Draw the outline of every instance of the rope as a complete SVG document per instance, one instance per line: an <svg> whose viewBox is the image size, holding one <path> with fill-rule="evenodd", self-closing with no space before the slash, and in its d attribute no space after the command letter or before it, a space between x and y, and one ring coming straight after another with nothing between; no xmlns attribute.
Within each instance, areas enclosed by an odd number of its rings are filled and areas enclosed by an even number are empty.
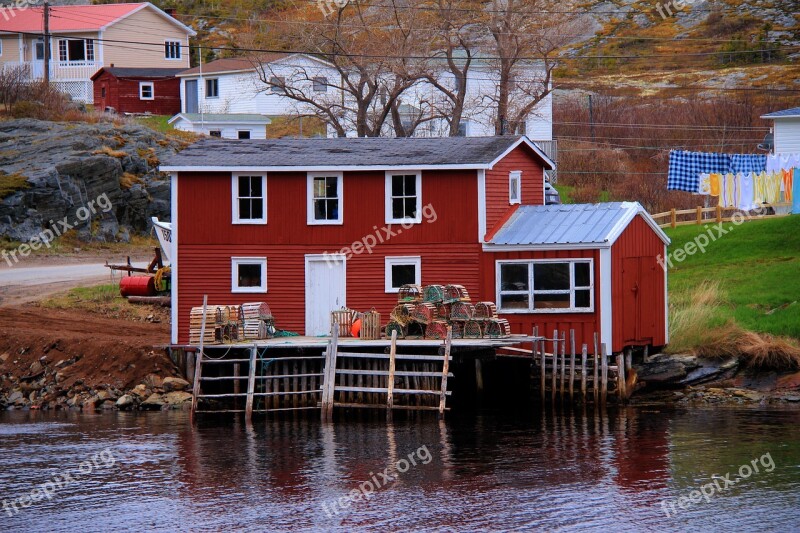
<svg viewBox="0 0 800 533"><path fill-rule="evenodd" d="M165 284L162 278L166 275L171 274L171 267L167 266L168 267L163 267L159 269L156 273L154 277L154 283L157 291L161 292L165 290Z"/></svg>

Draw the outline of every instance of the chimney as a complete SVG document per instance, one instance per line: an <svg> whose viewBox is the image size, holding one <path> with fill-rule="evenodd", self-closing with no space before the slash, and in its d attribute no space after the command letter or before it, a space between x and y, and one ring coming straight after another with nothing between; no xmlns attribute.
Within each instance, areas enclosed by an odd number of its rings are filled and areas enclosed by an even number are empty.
<svg viewBox="0 0 800 533"><path fill-rule="evenodd" d="M165 8L164 11L166 14L174 18L176 14L176 9L174 8Z"/></svg>

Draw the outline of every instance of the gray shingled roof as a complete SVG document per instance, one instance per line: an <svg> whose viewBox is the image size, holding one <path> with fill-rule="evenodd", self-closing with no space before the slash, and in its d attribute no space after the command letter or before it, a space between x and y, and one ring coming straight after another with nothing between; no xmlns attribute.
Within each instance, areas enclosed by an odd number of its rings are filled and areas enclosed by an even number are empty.
<svg viewBox="0 0 800 533"><path fill-rule="evenodd" d="M117 78L172 78L185 69L177 68L133 68L111 67L104 67L103 70L110 73Z"/></svg>
<svg viewBox="0 0 800 533"><path fill-rule="evenodd" d="M167 170L190 167L287 167L296 168L323 167L327 168L354 167L426 167L430 166L484 168L520 140L519 136L494 137L397 138L319 138L313 139L233 140L203 139L165 161L163 168Z"/></svg>
<svg viewBox="0 0 800 533"><path fill-rule="evenodd" d="M516 211L490 241L491 245L543 246L556 245L586 245L609 246L619 224L631 219L639 212L649 217L638 203L624 202L594 204L572 204L541 206L521 206ZM667 237L659 230L662 240L669 241Z"/></svg>
<svg viewBox="0 0 800 533"><path fill-rule="evenodd" d="M800 117L800 107L783 110L764 115L760 118L772 119L779 118Z"/></svg>
<svg viewBox="0 0 800 533"><path fill-rule="evenodd" d="M178 117L182 117L191 122L198 122L205 121L211 123L259 123L270 124L271 120L267 116L258 114L211 114L207 113L202 115L198 113L182 113L169 120L174 122Z"/></svg>

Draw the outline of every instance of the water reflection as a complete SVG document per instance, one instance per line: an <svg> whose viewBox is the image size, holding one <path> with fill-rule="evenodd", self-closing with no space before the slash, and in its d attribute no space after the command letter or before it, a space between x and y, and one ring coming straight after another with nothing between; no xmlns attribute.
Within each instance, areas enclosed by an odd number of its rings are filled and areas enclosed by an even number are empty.
<svg viewBox="0 0 800 533"><path fill-rule="evenodd" d="M184 413L112 413L93 415L1 412L0 417L0 499L12 499L27 493L59 470L76 463L109 446L118 460L113 469L97 472L60 493L15 515L0 514L0 530L65 531L79 529L150 531L287 530L441 530L554 529L675 530L718 527L720 515L741 530L788 530L794 528L800 495L799 412L711 409L687 412L638 408L614 410L535 410L513 413L490 410L452 416L446 421L418 414L389 423L377 416L323 423L312 417L254 421L250 426L239 420L202 419L193 427ZM769 451L777 469L667 520L659 502L686 494L717 473L724 473ZM371 480L381 482L369 498L360 497L332 513L330 505ZM399 473L394 465L425 447L432 459ZM388 483L379 473L393 477Z"/></svg>

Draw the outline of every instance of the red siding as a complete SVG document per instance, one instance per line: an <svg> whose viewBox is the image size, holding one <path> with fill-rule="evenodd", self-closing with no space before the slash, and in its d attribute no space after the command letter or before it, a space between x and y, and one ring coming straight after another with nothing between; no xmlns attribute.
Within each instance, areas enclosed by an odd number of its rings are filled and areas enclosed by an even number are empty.
<svg viewBox="0 0 800 533"><path fill-rule="evenodd" d="M594 313L553 313L531 314L501 314L510 322L512 333L531 335L534 327L538 327L540 335L552 336L554 330L566 331L569 339L569 330L574 328L578 349L585 342L589 347L589 352L593 353L593 336L596 331L600 335L600 295L601 289L599 269L600 265L599 250L570 250L566 251L510 252L485 253L481 275L482 290L480 294L480 300L496 301L496 261L522 259L577 259L590 258L594 260Z"/></svg>
<svg viewBox="0 0 800 533"><path fill-rule="evenodd" d="M612 248L612 291L613 313L613 351L619 351L630 345L645 345L662 346L666 344L666 328L665 291L666 275L657 258L664 255L664 243L641 216L637 216L624 231ZM638 284L638 292L633 290Z"/></svg>
<svg viewBox="0 0 800 533"><path fill-rule="evenodd" d="M513 171L522 171L522 205L544 205L544 174L542 165L532 151L525 145L520 145L494 166L492 170L486 172L486 215L487 233L491 231L502 219L510 207L509 200L509 173Z"/></svg>
<svg viewBox="0 0 800 533"><path fill-rule="evenodd" d="M384 199L385 178L383 172L344 173L343 180L344 224L339 226L308 226L306 215L306 173L270 173L267 178L268 225L231 225L231 174L180 174L178 187L179 217L178 224L179 342L187 342L189 308L202 304L202 294L208 294L210 303L217 304L264 300L271 306L280 328L303 332L305 325L305 255L336 252L385 226ZM423 172L423 205L431 205L436 216L435 222L423 222L407 230L395 225L392 230L402 232L374 249L372 254L364 253L347 260L347 305L365 311L374 306L382 313L384 324L397 296L385 292L385 256L422 256L422 283L461 283L472 293L479 292L480 246L477 242L477 182L474 171ZM264 296L231 294L231 256L266 256L268 261L267 283L269 292Z"/></svg>
<svg viewBox="0 0 800 533"><path fill-rule="evenodd" d="M94 96L94 105L99 108L112 107L119 113L149 113L161 115L175 115L181 111L180 90L180 80L176 78L163 79L139 78L135 79L117 78L108 72L104 72L93 81ZM139 95L139 82L154 82L154 100L140 100ZM102 96L102 87L106 87L106 98Z"/></svg>

